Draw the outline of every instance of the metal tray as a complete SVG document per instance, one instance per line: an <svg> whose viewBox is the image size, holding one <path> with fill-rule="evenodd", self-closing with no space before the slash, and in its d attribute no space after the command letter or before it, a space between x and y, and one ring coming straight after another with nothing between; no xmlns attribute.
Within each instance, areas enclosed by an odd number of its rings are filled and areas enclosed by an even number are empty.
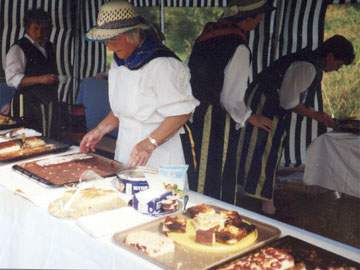
<svg viewBox="0 0 360 270"><path fill-rule="evenodd" d="M3 162L12 162L25 159L42 155L52 153L57 153L65 151L71 146L69 145L61 142L46 138L40 138L43 140L48 144L53 144L55 148L49 149L44 149L44 151L40 151L25 153L19 153L19 155L8 157L0 157L0 163ZM0 148L1 146L2 142L1 144L0 142Z"/></svg>
<svg viewBox="0 0 360 270"><path fill-rule="evenodd" d="M352 119L337 119L336 121L336 125L334 129L337 132L347 132L360 135L360 120Z"/></svg>
<svg viewBox="0 0 360 270"><path fill-rule="evenodd" d="M93 168L94 169L88 167L84 168L84 164L86 164L86 161L79 160L75 160L71 162L66 162L59 164L51 165L44 168L38 166L36 173L36 168L34 169L29 168L29 165L34 164L40 160L36 160L31 162L27 162L13 165L13 169L18 171L28 176L33 179L49 186L61 186L78 183L80 180L79 176L86 171L92 171L95 176L106 177L115 176L115 174L126 168L123 164L117 161L109 159L93 153L89 153L88 155L93 156L94 159L92 163L96 165L99 169ZM70 173L70 176L65 174L64 163L65 164L73 164L72 168L66 168L66 171ZM74 155L80 153L75 153L61 156L62 157L66 157ZM93 180L94 178L81 179L84 181ZM60 179L57 178L60 173L64 174ZM104 168L108 169L105 172Z"/></svg>
<svg viewBox="0 0 360 270"><path fill-rule="evenodd" d="M0 124L0 130L10 129L12 128L21 127L23 125L23 121L19 118L20 119L10 118L11 120L11 122L9 123Z"/></svg>
<svg viewBox="0 0 360 270"><path fill-rule="evenodd" d="M325 250L304 241L291 236L286 236L276 240L262 247L272 247L279 248L286 251L294 257L296 264L301 263L305 264L306 269L311 270L318 268L319 269L327 269L330 267L354 267L354 269L360 269L360 264L352 261L348 259L336 254ZM261 248L257 249L237 257L227 262L223 263L217 265L212 268L213 270L225 267L228 267L235 262L240 259L251 254L258 252Z"/></svg>
<svg viewBox="0 0 360 270"><path fill-rule="evenodd" d="M245 249L231 253L227 253L211 254L211 256L206 252L195 252L175 243L175 253L161 256L153 258L129 246L124 243L126 237L129 233L144 230L162 234L161 229L161 225L165 218L164 217L153 221L149 223L138 226L125 231L114 234L113 238L113 242L123 248L144 258L165 269L175 269L179 270L184 269L190 269L194 270L201 269L206 269L220 262L228 260L255 248L263 245L279 237L281 232L275 227L244 216L244 219L255 225L258 231L258 237L255 243ZM220 210L225 210L225 209L210 205L213 207Z"/></svg>

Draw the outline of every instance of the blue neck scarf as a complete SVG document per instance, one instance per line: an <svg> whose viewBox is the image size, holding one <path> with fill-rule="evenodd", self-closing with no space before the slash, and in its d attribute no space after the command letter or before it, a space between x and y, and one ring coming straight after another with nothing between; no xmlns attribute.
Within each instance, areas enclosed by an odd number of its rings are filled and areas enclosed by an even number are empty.
<svg viewBox="0 0 360 270"><path fill-rule="evenodd" d="M141 46L135 49L131 56L124 60L119 58L114 52L114 59L118 66L125 66L131 70L135 70L140 68L144 65L149 62L153 59L159 57L173 57L179 59L175 54L166 47L157 39L151 36L147 36Z"/></svg>

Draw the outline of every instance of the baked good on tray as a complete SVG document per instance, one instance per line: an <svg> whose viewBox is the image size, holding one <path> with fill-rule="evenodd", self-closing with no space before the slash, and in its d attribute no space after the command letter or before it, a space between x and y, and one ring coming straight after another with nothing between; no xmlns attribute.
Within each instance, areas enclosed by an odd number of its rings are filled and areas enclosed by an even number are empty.
<svg viewBox="0 0 360 270"><path fill-rule="evenodd" d="M123 200L119 198L118 192L113 190L109 190L93 188L89 188L85 189L79 190L74 189L66 191L63 196L56 200L50 203L48 209L49 213L56 217L62 218L66 218L75 219L80 217L97 213L102 211L114 209L122 207L127 206L127 203Z"/></svg>
<svg viewBox="0 0 360 270"><path fill-rule="evenodd" d="M4 115L0 114L0 125L11 125L15 123L15 121L11 119L11 117Z"/></svg>
<svg viewBox="0 0 360 270"><path fill-rule="evenodd" d="M84 181L91 179L83 179L84 172L91 171L102 177L107 177L113 175L120 170L122 165L118 162L95 155L82 153L77 153L68 155L54 157L25 163L17 164L20 170L24 170L29 174L33 175L35 179L40 179L40 181L53 185L61 185L79 182L80 178Z"/></svg>
<svg viewBox="0 0 360 270"><path fill-rule="evenodd" d="M245 270L249 269L254 270L281 270L294 269L295 265L294 258L283 250L270 247L261 249L261 250L253 254L251 254L243 258L237 260L223 267L217 268L219 270Z"/></svg>
<svg viewBox="0 0 360 270"><path fill-rule="evenodd" d="M202 252L220 253L237 251L247 247L256 242L257 236L257 231L256 227L245 220L235 211L227 211L215 208L209 205L201 204L187 209L187 216L182 215L170 216L166 217L162 225L162 232L177 243L191 249Z"/></svg>
<svg viewBox="0 0 360 270"><path fill-rule="evenodd" d="M27 138L9 141L0 143L0 160L6 160L27 155L38 153L50 150L56 147L52 144L47 144L44 140L39 137L25 137Z"/></svg>
<svg viewBox="0 0 360 270"><path fill-rule="evenodd" d="M143 252L151 257L156 257L170 253L174 253L175 249L174 242L170 239L164 236L157 233L152 232L143 230L144 231L136 231L128 234L125 239L125 244L130 246L134 248L139 251Z"/></svg>

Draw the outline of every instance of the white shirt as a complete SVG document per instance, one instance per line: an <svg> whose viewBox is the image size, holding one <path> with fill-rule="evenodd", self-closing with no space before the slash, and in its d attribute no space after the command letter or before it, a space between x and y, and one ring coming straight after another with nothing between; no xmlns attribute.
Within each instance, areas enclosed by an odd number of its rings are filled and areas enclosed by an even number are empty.
<svg viewBox="0 0 360 270"><path fill-rule="evenodd" d="M25 75L26 62L26 58L24 52L21 47L16 44L14 44L10 49L6 56L6 60L4 69L5 71L5 76L7 85L12 87L17 88ZM24 38L26 38L47 58L46 50L37 43L32 40L26 33Z"/></svg>
<svg viewBox="0 0 360 270"><path fill-rule="evenodd" d="M117 66L114 62L109 71L109 98L111 110L119 119L119 129L115 153L115 159L123 163L127 163L131 152L135 144L147 137L163 122L166 117L192 113L199 103L192 95L190 83L190 73L188 68L183 63L173 58L161 57L153 60L137 70L130 70L124 66ZM184 157L179 132L154 150L147 165L156 168L161 165L172 164L184 164Z"/></svg>
<svg viewBox="0 0 360 270"><path fill-rule="evenodd" d="M286 71L284 78L282 82L279 90L280 102L281 107L287 110L292 109L304 101L300 99L300 94L308 90L316 76L316 69L313 64L305 61L297 61L292 63Z"/></svg>
<svg viewBox="0 0 360 270"><path fill-rule="evenodd" d="M220 101L222 105L236 123L240 126L244 126L246 120L250 117L252 112L250 108L246 106L244 99L246 90L248 86L248 81L250 69L250 52L248 48L244 45L239 45L234 54L226 66L224 72L224 80L223 87L220 98Z"/></svg>

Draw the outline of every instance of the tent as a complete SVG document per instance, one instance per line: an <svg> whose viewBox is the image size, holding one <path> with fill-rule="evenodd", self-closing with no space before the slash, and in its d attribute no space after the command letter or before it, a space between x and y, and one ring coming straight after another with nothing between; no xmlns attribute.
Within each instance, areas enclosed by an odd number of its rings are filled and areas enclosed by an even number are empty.
<svg viewBox="0 0 360 270"><path fill-rule="evenodd" d="M56 46L58 70L65 79L61 81L58 92L60 100L70 103L74 103L78 93L79 83L82 79L93 76L106 70L106 51L103 44L94 42L86 42L84 33L96 22L96 15L99 8L106 0L0 0L1 61L4 64L6 54L10 46L25 33L21 23L25 10L35 7L42 8L50 12L53 19L53 29L51 35L51 39ZM327 6L333 4L360 3L360 0L273 0L273 5L278 9L268 15L258 28L250 34L249 45L253 52L253 76L259 73L272 62L281 56L295 52L305 47L316 48L323 39L324 19ZM326 130L310 119L305 119L293 114L290 134L285 151L285 159L287 164L303 164L306 148L311 142L315 138ZM227 7L228 0L130 0L134 6L147 7L158 7L162 12L165 7ZM314 96L309 96L315 109L322 109L323 103L319 85L318 89ZM0 74L3 78L3 71L1 66Z"/></svg>

